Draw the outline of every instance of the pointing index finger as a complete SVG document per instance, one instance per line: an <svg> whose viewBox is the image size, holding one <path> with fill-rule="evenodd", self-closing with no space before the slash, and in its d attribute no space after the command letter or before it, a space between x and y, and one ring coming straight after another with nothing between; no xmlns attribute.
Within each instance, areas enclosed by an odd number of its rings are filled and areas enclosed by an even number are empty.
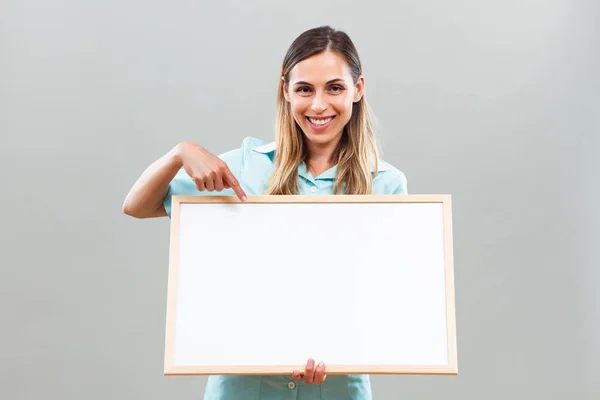
<svg viewBox="0 0 600 400"><path fill-rule="evenodd" d="M238 181L228 168L224 175L224 178L234 191L238 197L241 201L245 201L247 200L247 196L244 191L241 187Z"/></svg>

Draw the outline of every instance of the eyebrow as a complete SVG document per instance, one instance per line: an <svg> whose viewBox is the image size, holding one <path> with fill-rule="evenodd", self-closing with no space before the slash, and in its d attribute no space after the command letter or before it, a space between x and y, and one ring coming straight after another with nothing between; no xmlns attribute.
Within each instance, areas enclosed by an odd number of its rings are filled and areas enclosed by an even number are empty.
<svg viewBox="0 0 600 400"><path fill-rule="evenodd" d="M343 82L344 80L340 78L335 78L337 79L333 79L327 82L326 85L328 85L332 83L339 82ZM294 85L304 84L305 85L313 86L313 85L307 82L303 81L297 81L299 82L295 82Z"/></svg>

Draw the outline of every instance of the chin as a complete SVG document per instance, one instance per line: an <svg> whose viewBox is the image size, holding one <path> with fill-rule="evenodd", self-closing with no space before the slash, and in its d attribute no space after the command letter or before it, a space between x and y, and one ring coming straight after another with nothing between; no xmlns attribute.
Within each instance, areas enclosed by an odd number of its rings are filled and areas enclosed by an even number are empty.
<svg viewBox="0 0 600 400"><path fill-rule="evenodd" d="M337 124L333 124L325 129L323 130L314 129L310 124L304 123L300 125L303 132L307 139L313 143L318 144L326 144L339 138L341 134L341 130L338 128Z"/></svg>
<svg viewBox="0 0 600 400"><path fill-rule="evenodd" d="M326 144L336 140L342 135L338 133L320 132L319 133L313 132L309 129L303 129L304 134L307 139L311 142L315 144Z"/></svg>

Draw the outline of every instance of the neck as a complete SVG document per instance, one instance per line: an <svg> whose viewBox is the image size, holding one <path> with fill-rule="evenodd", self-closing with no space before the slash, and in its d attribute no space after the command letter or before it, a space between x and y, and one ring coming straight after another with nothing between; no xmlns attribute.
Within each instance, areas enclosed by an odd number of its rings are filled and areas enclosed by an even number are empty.
<svg viewBox="0 0 600 400"><path fill-rule="evenodd" d="M333 156L337 147L339 140L323 144L316 144L307 140L305 144L307 148L307 158L306 163L309 170L315 177L332 167L334 163Z"/></svg>

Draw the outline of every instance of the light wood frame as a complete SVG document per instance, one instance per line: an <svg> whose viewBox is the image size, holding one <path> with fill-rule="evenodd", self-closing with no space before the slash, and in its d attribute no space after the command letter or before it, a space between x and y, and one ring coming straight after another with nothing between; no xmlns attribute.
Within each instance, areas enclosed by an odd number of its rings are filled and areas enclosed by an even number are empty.
<svg viewBox="0 0 600 400"><path fill-rule="evenodd" d="M384 365L364 365L359 368L343 365L327 365L327 374L427 374L458 375L455 307L452 211L451 196L446 194L432 195L412 195L326 195L310 196L298 195L280 196L266 195L248 196L246 203L439 203L443 204L445 281L448 357L449 364L445 366L406 366L400 367ZM237 197L216 195L202 196L179 196L172 196L172 203L169 263L164 368L164 375L288 375L294 370L304 371L304 365L284 365L248 367L231 366L195 367L182 367L173 365L177 284L179 215L181 203L241 203Z"/></svg>

